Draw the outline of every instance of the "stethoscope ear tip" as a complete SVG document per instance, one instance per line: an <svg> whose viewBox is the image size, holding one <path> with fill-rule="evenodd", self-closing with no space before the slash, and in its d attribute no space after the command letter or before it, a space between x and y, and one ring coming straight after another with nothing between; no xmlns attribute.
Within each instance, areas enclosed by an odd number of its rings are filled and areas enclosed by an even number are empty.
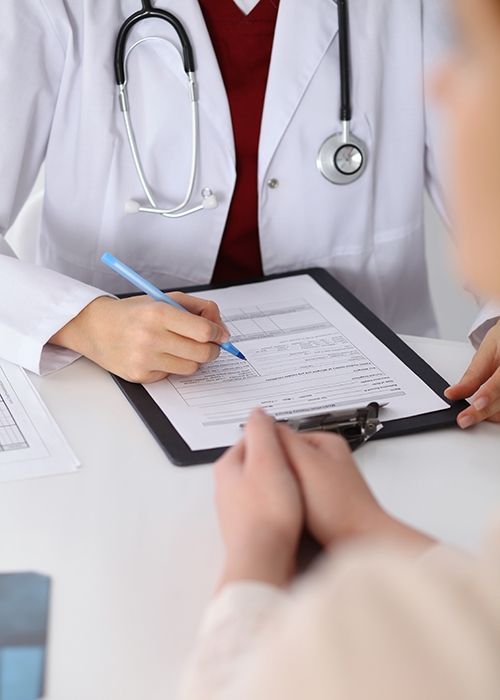
<svg viewBox="0 0 500 700"><path fill-rule="evenodd" d="M140 204L136 201L132 200L128 200L125 204L125 205L124 209L126 214L135 214L139 212L140 210Z"/></svg>
<svg viewBox="0 0 500 700"><path fill-rule="evenodd" d="M202 203L204 209L210 210L212 209L216 209L218 206L218 201L215 195L213 194L208 195L210 196L204 196Z"/></svg>

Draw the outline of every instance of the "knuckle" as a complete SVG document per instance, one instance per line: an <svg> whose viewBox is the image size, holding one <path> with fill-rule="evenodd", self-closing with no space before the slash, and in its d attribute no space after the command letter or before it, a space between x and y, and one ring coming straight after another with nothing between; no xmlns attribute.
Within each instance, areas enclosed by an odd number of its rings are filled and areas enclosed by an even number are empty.
<svg viewBox="0 0 500 700"><path fill-rule="evenodd" d="M135 339L134 345L136 349L135 349L134 353L136 361L140 361L143 360L145 353L145 349L149 348L153 345L154 341L154 335L149 327L143 327L138 328L135 334Z"/></svg>
<svg viewBox="0 0 500 700"><path fill-rule="evenodd" d="M206 312L210 314L212 316L218 316L219 314L219 308L217 304L213 301L209 300L206 305Z"/></svg>
<svg viewBox="0 0 500 700"><path fill-rule="evenodd" d="M199 349L199 362L204 363L209 362L213 360L219 355L220 349L215 345L211 343L203 344Z"/></svg>
<svg viewBox="0 0 500 700"><path fill-rule="evenodd" d="M179 374L190 376L196 373L199 367L199 363L191 360L185 360L182 365L179 371Z"/></svg>
<svg viewBox="0 0 500 700"><path fill-rule="evenodd" d="M330 433L324 437L329 440L331 447L335 449L337 453L345 453L349 452L350 454L350 449L348 443L344 437L337 433Z"/></svg>
<svg viewBox="0 0 500 700"><path fill-rule="evenodd" d="M213 326L209 322L205 321L202 325L201 323L198 332L198 340L203 343L208 343L215 339L215 334Z"/></svg>
<svg viewBox="0 0 500 700"><path fill-rule="evenodd" d="M133 383L149 383L150 379L149 378L149 373L140 371L138 368L132 368L127 372L127 376L124 378Z"/></svg>

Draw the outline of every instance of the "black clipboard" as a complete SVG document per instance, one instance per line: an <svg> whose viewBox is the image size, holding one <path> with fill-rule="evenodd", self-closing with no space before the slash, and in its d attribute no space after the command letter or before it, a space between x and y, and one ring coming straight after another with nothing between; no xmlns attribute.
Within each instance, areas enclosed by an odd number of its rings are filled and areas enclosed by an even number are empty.
<svg viewBox="0 0 500 700"><path fill-rule="evenodd" d="M321 268L311 268L298 271L215 285L206 285L186 288L181 291L192 293L241 285L275 279L303 275L309 275L387 347L449 405L448 409L385 422L383 429L371 440L447 427L455 425L458 414L469 405L465 400L455 402L449 401L444 397L444 390L450 385L383 322L329 273ZM121 389L172 462L178 466L187 466L211 463L223 454L227 447L193 451L183 439L163 412L142 385L131 383L119 377L112 375Z"/></svg>

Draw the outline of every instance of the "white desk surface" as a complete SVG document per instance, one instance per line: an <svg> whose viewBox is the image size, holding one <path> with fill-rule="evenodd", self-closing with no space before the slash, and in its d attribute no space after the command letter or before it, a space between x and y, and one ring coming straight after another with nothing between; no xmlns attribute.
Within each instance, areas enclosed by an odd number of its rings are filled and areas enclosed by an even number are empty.
<svg viewBox="0 0 500 700"><path fill-rule="evenodd" d="M181 665L194 638L200 616L213 591L221 566L223 553L213 502L212 470L209 466L182 468L172 466L108 374L84 358L56 374L33 380L81 461L83 466L74 474L1 484L0 493L0 571L35 570L53 577L46 699L51 700L173 700ZM500 504L500 426L484 424L462 433L458 428L370 443L355 454L358 463L382 504L397 516L447 542L472 550ZM473 353L466 344L410 338L409 343L450 382L458 379Z"/></svg>

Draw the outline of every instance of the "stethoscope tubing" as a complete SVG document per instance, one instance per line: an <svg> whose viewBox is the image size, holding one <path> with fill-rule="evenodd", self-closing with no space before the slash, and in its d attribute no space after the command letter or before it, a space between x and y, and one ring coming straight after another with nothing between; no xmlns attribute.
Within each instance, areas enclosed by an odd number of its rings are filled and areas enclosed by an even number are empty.
<svg viewBox="0 0 500 700"><path fill-rule="evenodd" d="M139 154L126 98L126 88L128 77L128 58L133 50L142 43L155 40L164 41L161 37L144 37L137 41L128 49L123 61L123 68L124 82L119 86L122 108L126 131L134 162L142 187L152 208L141 207L139 211L154 212L159 211L143 169ZM196 168L198 152L198 138L199 126L198 103L196 96L195 78L193 73L189 73L188 78L190 82L190 96L192 131L191 163L188 187L184 200L174 208L160 210L164 216L172 215L184 208L191 198L193 192L196 173ZM203 205L196 209L201 211Z"/></svg>
<svg viewBox="0 0 500 700"><path fill-rule="evenodd" d="M115 45L114 64L115 79L119 89L120 108L123 114L126 132L136 170L150 207L144 207L134 201L127 202L125 210L129 213L143 212L160 214L166 217L179 218L194 212L217 207L217 198L208 187L202 191L203 203L186 210L193 193L199 154L199 121L197 88L195 78L195 64L193 47L181 21L168 11L154 8L149 0L140 0L143 8L126 19L120 28ZM168 22L176 32L182 47L183 64L188 80L192 127L192 150L189 180L185 198L179 205L169 208L158 208L147 180L141 163L128 106L127 89L127 66L130 53L139 45L146 41L165 40L160 37L146 37L137 41L126 51L126 42L131 30L139 21L155 18ZM339 53L341 102L340 117L343 131L326 139L317 155L317 168L326 179L335 184L348 184L359 178L366 168L366 153L364 144L349 132L352 113L350 87L350 60L348 0L336 0L337 4L339 32Z"/></svg>
<svg viewBox="0 0 500 700"><path fill-rule="evenodd" d="M122 85L125 80L125 55L126 41L129 33L133 26L144 19L155 18L161 19L171 24L176 32L182 45L183 55L184 69L187 74L195 72L195 64L193 48L183 24L174 15L167 11L155 8L151 6L150 0L141 0L142 4L142 9L128 17L120 28L115 47L114 64L115 78L117 85Z"/></svg>
<svg viewBox="0 0 500 700"><path fill-rule="evenodd" d="M342 122L350 122L352 117L350 90L350 58L349 35L349 24L347 0L337 0L339 29L339 47L340 69L341 95L341 112L340 117Z"/></svg>

